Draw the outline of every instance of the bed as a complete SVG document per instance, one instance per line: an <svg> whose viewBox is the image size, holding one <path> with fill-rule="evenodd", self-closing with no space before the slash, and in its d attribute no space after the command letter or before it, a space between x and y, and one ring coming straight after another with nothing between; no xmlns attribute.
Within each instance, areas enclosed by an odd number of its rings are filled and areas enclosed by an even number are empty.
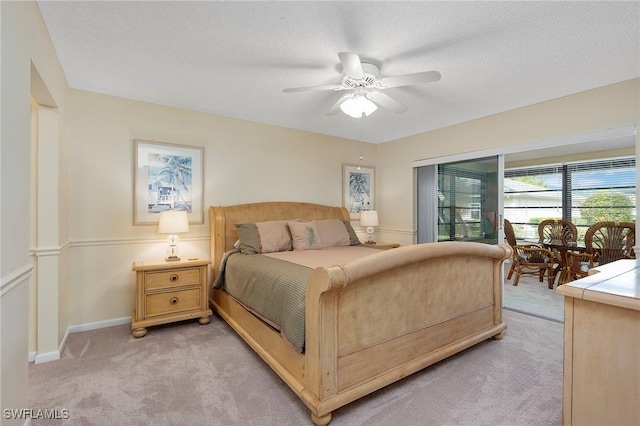
<svg viewBox="0 0 640 426"><path fill-rule="evenodd" d="M209 296L212 307L279 376L297 395L310 410L312 423L323 426L330 422L332 411L486 339L501 339L506 326L502 320L502 262L512 254L508 244L491 245L469 242L442 242L406 246L382 251L338 265L313 268L304 284L304 345L301 351L283 337L281 331L221 288L212 288ZM218 281L222 266L237 245L239 225L278 221L350 221L346 208L294 202L263 202L223 207L210 206L212 281Z"/></svg>

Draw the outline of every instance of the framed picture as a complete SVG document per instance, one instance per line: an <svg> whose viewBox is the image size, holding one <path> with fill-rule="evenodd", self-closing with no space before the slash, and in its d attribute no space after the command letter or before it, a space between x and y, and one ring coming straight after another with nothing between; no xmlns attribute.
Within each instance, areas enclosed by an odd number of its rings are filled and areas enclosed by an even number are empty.
<svg viewBox="0 0 640 426"><path fill-rule="evenodd" d="M359 219L361 211L370 210L375 210L374 198L375 180L375 171L373 167L367 166L348 164L343 164L343 206L348 209L351 215L352 219Z"/></svg>
<svg viewBox="0 0 640 426"><path fill-rule="evenodd" d="M134 140L135 181L134 186L134 225L148 225L157 224L159 219L159 212L167 210L187 210L190 224L202 224L204 220L203 215L203 147L197 147L171 144L152 141Z"/></svg>

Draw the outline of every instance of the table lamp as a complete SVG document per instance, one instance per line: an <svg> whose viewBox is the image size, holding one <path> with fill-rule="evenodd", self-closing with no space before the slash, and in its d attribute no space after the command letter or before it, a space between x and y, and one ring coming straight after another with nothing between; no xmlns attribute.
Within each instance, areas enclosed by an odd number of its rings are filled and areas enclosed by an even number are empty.
<svg viewBox="0 0 640 426"><path fill-rule="evenodd" d="M366 232L368 236L367 244L375 244L375 240L374 242L373 239L374 226L378 226L378 216L376 211L362 211L360 218L360 225L366 228Z"/></svg>
<svg viewBox="0 0 640 426"><path fill-rule="evenodd" d="M158 231L160 233L169 234L168 240L167 256L164 260L169 261L180 261L178 244L179 239L177 233L189 232L189 227L187 211L171 210L160 212Z"/></svg>

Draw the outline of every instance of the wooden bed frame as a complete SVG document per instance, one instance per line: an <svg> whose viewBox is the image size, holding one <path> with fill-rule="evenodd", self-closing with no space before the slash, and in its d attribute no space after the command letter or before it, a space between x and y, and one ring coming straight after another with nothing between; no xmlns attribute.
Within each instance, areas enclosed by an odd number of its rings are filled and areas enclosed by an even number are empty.
<svg viewBox="0 0 640 426"><path fill-rule="evenodd" d="M210 294L210 303L215 310L263 359L300 398L311 411L312 422L317 426L330 423L332 411L488 338L500 339L506 326L502 321L502 262L512 254L508 245L491 245L467 242L443 242L406 246L388 250L343 265L315 269L307 282L305 305L306 330L305 353L299 353L283 340L278 332L247 311L224 291L213 289ZM307 203L281 202L265 202L224 207L210 207L212 279L218 274L223 253L232 248L238 237L234 224L289 219L333 219L350 220L347 209Z"/></svg>

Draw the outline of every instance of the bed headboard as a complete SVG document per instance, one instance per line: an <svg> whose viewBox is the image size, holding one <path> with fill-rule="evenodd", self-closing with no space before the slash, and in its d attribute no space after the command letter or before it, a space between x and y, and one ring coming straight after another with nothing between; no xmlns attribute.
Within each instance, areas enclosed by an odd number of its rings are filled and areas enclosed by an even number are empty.
<svg viewBox="0 0 640 426"><path fill-rule="evenodd" d="M350 216L348 210L343 207L334 207L310 203L290 202L262 202L256 203L227 206L211 206L209 210L211 237L211 257L213 273L212 279L216 278L224 252L231 250L238 237L235 223L250 223L277 220L299 219L306 220L315 220L330 219L349 220Z"/></svg>

